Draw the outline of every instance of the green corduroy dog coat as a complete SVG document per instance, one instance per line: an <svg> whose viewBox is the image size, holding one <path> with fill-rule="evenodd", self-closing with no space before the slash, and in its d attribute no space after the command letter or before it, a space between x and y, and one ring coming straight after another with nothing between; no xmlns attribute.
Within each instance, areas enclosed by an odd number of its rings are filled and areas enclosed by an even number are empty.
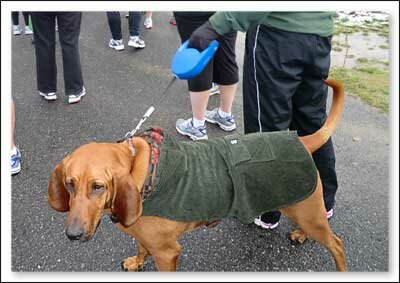
<svg viewBox="0 0 400 283"><path fill-rule="evenodd" d="M278 209L305 199L315 191L317 180L317 170L311 157L299 140L296 131L281 131L266 133L256 133L244 135L230 135L216 139L192 142L177 142L174 137L164 132L160 156L154 183L154 190L151 194L143 203L143 216L157 216L181 222L198 221L214 221L230 216L237 217L242 223L249 223L262 213Z"/></svg>

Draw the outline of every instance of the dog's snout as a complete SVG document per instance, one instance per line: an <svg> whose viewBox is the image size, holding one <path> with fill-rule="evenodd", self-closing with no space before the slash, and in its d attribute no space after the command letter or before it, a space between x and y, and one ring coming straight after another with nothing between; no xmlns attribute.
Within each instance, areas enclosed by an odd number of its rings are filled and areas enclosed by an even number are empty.
<svg viewBox="0 0 400 283"><path fill-rule="evenodd" d="M79 225L71 225L67 227L66 232L67 237L71 240L80 240L82 237L84 233L83 227Z"/></svg>

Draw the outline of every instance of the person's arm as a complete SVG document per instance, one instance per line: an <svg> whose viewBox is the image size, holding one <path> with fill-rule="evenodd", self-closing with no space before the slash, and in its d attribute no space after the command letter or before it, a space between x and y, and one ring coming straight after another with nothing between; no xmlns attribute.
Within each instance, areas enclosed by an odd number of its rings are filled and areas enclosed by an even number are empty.
<svg viewBox="0 0 400 283"><path fill-rule="evenodd" d="M218 12L211 16L208 21L194 31L191 36L189 42L189 46L197 49L201 51L205 49L209 45L211 41L216 40L220 36L229 32L236 31L241 31L245 32L250 26L255 25L264 21L266 17L268 17L269 12Z"/></svg>
<svg viewBox="0 0 400 283"><path fill-rule="evenodd" d="M210 23L213 28L218 34L222 35L232 31L239 31L246 32L249 27L253 25L256 25L263 22L270 12L218 12L209 18Z"/></svg>

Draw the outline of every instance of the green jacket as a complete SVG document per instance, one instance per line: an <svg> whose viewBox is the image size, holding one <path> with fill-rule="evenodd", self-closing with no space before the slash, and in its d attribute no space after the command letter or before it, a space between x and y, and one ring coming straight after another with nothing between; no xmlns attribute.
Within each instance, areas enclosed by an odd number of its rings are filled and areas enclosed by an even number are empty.
<svg viewBox="0 0 400 283"><path fill-rule="evenodd" d="M316 34L324 37L332 35L333 31L333 17L336 12L216 12L209 20L214 29L221 35L233 31L240 31L245 32L252 26L260 24L272 27L286 31L302 33Z"/></svg>
<svg viewBox="0 0 400 283"><path fill-rule="evenodd" d="M188 142L178 142L171 136L165 133L156 174L154 190L143 203L143 216L158 216L181 222L198 221L212 221L231 216L236 217L244 223L251 223L259 214L281 208L304 199L313 193L316 187L317 172L312 159L298 139L297 132L286 132L256 133L245 135L231 135L221 138L204 141Z"/></svg>

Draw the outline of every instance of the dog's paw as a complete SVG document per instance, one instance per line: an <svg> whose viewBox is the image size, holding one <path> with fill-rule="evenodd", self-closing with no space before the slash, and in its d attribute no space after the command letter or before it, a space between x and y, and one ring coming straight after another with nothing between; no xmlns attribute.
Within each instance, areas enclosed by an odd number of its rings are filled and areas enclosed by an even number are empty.
<svg viewBox="0 0 400 283"><path fill-rule="evenodd" d="M308 238L306 234L300 229L295 229L297 230L293 230L290 234L290 239L294 242L301 244L303 244L307 239Z"/></svg>
<svg viewBox="0 0 400 283"><path fill-rule="evenodd" d="M132 256L134 257L129 257L125 259L125 260L121 262L121 266L124 271L130 271L130 272L134 271L138 271L142 269L143 269L144 263L145 262L139 262L139 259L138 261L137 256Z"/></svg>

